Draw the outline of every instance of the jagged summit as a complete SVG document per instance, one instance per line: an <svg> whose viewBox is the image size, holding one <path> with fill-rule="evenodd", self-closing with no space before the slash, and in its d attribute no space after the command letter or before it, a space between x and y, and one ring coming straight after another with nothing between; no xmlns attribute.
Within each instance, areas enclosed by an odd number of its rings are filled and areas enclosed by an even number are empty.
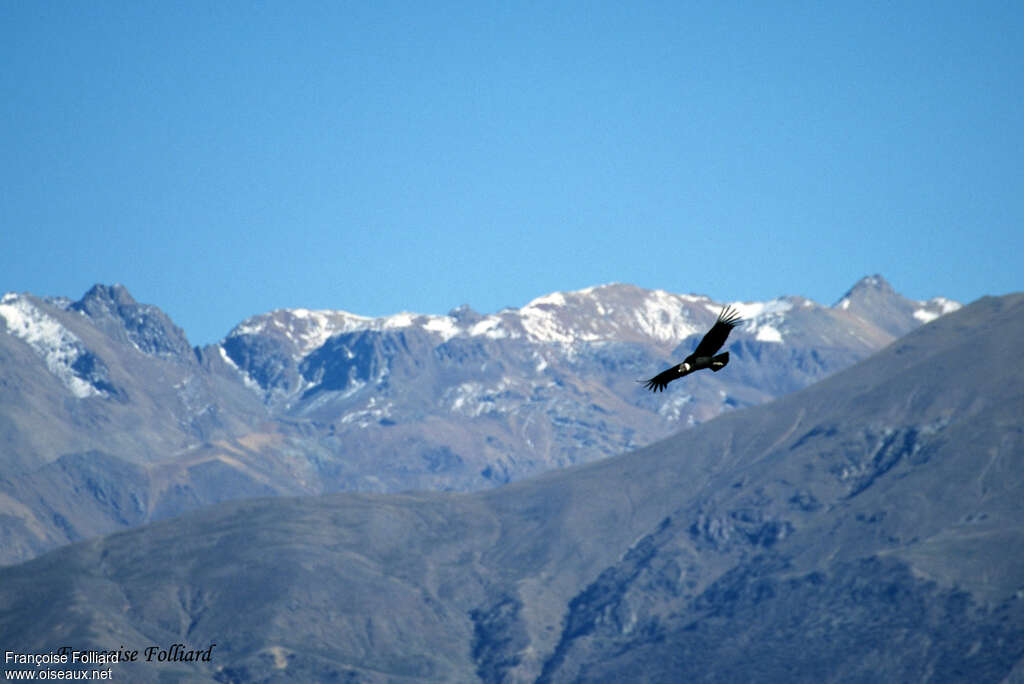
<svg viewBox="0 0 1024 684"><path fill-rule="evenodd" d="M119 306L128 306L137 305L137 302L124 285L119 283L108 285L98 283L92 286L82 297L79 301L75 303L75 307L83 309L88 307L91 303L109 303Z"/></svg>
<svg viewBox="0 0 1024 684"><path fill-rule="evenodd" d="M482 319L482 315L467 304L463 304L450 310L447 315L462 325L473 324L477 323Z"/></svg>
<svg viewBox="0 0 1024 684"><path fill-rule="evenodd" d="M847 310L853 305L890 298L896 298L900 296L883 276L877 274L866 276L858 280L837 302L832 307Z"/></svg>
<svg viewBox="0 0 1024 684"><path fill-rule="evenodd" d="M891 294L895 294L895 290L889 282L880 274L865 276L856 282L850 291L851 293L859 291L875 290Z"/></svg>
<svg viewBox="0 0 1024 684"><path fill-rule="evenodd" d="M929 322L940 316L960 308L962 304L941 297L937 297L927 301L915 301L902 296L880 275L875 274L861 279L832 307L869 322L896 337L904 335L919 324Z"/></svg>
<svg viewBox="0 0 1024 684"><path fill-rule="evenodd" d="M109 334L122 337L143 353L174 358L188 362L193 360L192 350L184 331L156 306L137 303L125 286L119 284L109 285L96 284L79 300L67 308L89 316Z"/></svg>

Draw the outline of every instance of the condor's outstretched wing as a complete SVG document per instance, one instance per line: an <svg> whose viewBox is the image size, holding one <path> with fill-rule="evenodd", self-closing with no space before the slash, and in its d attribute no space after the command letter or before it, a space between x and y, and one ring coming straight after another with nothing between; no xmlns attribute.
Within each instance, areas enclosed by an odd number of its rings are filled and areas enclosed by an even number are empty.
<svg viewBox="0 0 1024 684"><path fill-rule="evenodd" d="M738 325L742 320L738 312L726 305L721 311L715 324L703 338L694 351L692 357L709 357L714 355L725 343L732 329Z"/></svg>
<svg viewBox="0 0 1024 684"><path fill-rule="evenodd" d="M647 381L640 381L645 383L646 389L655 392L663 391L669 382L681 377L679 370L679 365L677 365L665 370Z"/></svg>

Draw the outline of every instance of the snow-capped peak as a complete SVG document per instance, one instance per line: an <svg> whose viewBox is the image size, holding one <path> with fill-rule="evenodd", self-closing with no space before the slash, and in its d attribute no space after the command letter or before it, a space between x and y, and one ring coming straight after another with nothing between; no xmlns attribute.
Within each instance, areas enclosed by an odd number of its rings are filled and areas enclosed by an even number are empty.
<svg viewBox="0 0 1024 684"><path fill-rule="evenodd" d="M782 343L787 333L786 318L793 309L820 306L802 297L782 297L764 301L717 302L704 295L671 293L663 290L649 290L628 284L612 283L571 291L558 291L536 297L520 308L506 308L496 313L481 315L464 306L445 315L421 314L406 312L380 317L367 317L339 310L284 309L252 317L236 327L228 337L250 334L264 334L287 339L297 361L324 345L331 336L350 332L417 329L445 341L458 337L483 337L493 339L524 339L534 343L559 345L571 349L575 344L611 341L651 341L663 345L674 345L689 336L705 332L724 305L732 306L744 319L740 330L760 342ZM937 298L921 304L914 314L918 320L929 320L960 307L956 302ZM836 306L845 309L851 307L851 296L866 289L883 290L890 286L881 276L870 276L860 281Z"/></svg>
<svg viewBox="0 0 1024 684"><path fill-rule="evenodd" d="M446 340L464 332L453 315L428 315L404 312L382 317L367 317L341 310L312 310L299 308L276 310L272 312L251 317L238 325L228 334L228 338L246 335L266 335L283 338L293 346L295 359L300 359L322 346L332 337L339 334L371 330L392 330L413 327L419 327Z"/></svg>
<svg viewBox="0 0 1024 684"><path fill-rule="evenodd" d="M366 330L391 330L417 328L445 341L459 336L498 339L524 338L532 342L570 347L579 343L610 341L650 340L660 344L674 345L686 337L705 331L712 320L704 311L717 316L723 305L703 295L671 293L663 290L647 290L636 286L614 283L570 291L554 292L537 297L520 308L507 308L493 314L482 315L457 309L446 315L433 315L404 312L377 318L361 316L340 310L286 309L251 317L233 329L228 337L250 334L264 334L284 338L290 342L296 360L305 357L335 335ZM765 302L731 302L746 320L746 330L762 341L780 342L782 338L778 322L793 305L788 299L777 299Z"/></svg>
<svg viewBox="0 0 1024 684"><path fill-rule="evenodd" d="M707 301L706 297L695 295L679 295L660 290L646 290L630 285L614 283L574 291L553 293L535 299L521 309L502 311L503 323L510 328L521 327L530 340L542 343L572 344L586 342L639 339L650 339L663 344L673 344L697 331L700 327L693 319L693 304Z"/></svg>
<svg viewBox="0 0 1024 684"><path fill-rule="evenodd" d="M229 333L228 337L236 337L246 335L266 335L283 337L294 345L296 357L300 358L323 345L331 337L337 334L361 329L369 325L374 319L338 310L313 310L302 308L276 310L272 312L251 317L238 325Z"/></svg>

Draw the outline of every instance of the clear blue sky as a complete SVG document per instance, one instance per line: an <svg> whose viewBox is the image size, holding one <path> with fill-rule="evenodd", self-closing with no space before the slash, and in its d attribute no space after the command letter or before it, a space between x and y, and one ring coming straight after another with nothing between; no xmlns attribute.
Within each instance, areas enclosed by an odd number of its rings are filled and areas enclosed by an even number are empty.
<svg viewBox="0 0 1024 684"><path fill-rule="evenodd" d="M615 281L727 299L762 299L798 293L829 305L863 274L883 273L902 294L919 299L942 295L965 301L1024 288L1024 4L1017 2L444 2L191 2L6 0L0 8L0 290L78 297L92 284L122 282L139 300L165 309L197 345L213 342L248 315L283 307L338 308L372 316L407 310L439 314L465 302L484 313L522 304L540 294Z"/></svg>

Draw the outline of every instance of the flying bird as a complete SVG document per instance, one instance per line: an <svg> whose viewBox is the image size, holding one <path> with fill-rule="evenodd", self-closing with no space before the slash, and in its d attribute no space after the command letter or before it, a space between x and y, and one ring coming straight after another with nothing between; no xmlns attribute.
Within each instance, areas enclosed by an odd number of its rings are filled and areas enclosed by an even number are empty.
<svg viewBox="0 0 1024 684"><path fill-rule="evenodd" d="M685 358L683 362L662 372L645 382L646 388L654 392L663 391L668 383L696 371L709 368L714 372L721 370L729 361L729 352L714 355L725 343L731 330L741 322L740 314L727 305L721 311L714 325L705 335L692 354Z"/></svg>

